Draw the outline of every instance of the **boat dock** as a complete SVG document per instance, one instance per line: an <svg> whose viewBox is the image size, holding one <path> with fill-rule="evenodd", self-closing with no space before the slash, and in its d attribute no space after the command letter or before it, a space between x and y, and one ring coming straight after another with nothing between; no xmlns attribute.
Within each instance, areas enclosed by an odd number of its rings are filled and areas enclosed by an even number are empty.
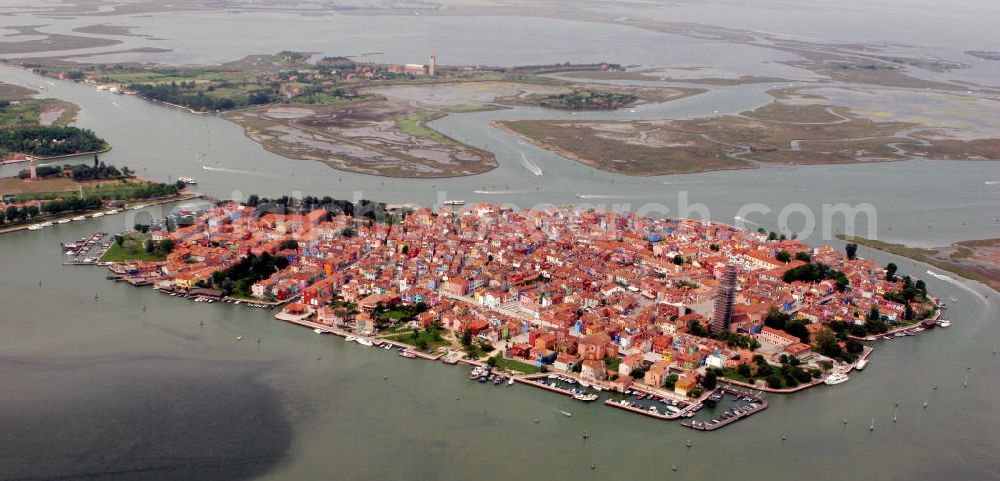
<svg viewBox="0 0 1000 481"><path fill-rule="evenodd" d="M95 233L80 239L74 242L61 244L62 249L69 259L63 262L63 265L96 265L100 259L112 245L114 241L107 232L95 232Z"/></svg>
<svg viewBox="0 0 1000 481"><path fill-rule="evenodd" d="M686 412L683 410L675 414L669 414L663 413L658 410L643 409L634 405L628 404L624 404L628 401L608 399L604 402L605 405L647 416L662 420L677 420ZM684 409L690 409L690 406Z"/></svg>
<svg viewBox="0 0 1000 481"><path fill-rule="evenodd" d="M727 413L732 412L732 414L725 415L720 419L713 419L707 422L703 422L691 420L682 422L681 425L692 429L703 431L713 431L733 423L757 413L767 408L768 404L767 400L751 392L741 391L736 389L728 385L724 384L716 389L720 390L724 393L733 395L739 398L749 400L751 404L749 406L737 408L727 411Z"/></svg>
<svg viewBox="0 0 1000 481"><path fill-rule="evenodd" d="M513 378L518 382L577 399L586 402L594 401L598 398L596 394L592 394L584 400L576 397L582 393L586 394L585 388L581 388L580 390L576 390L560 387L555 383L547 383L541 380L553 379L565 382L570 382L575 383L576 381L571 378L566 378L553 374L536 374L532 375L524 376Z"/></svg>

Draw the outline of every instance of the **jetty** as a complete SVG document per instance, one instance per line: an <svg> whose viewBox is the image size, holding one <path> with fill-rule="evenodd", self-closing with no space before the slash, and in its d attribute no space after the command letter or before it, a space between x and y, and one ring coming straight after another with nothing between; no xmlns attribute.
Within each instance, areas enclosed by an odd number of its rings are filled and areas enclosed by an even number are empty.
<svg viewBox="0 0 1000 481"><path fill-rule="evenodd" d="M768 407L767 400L751 392L747 392L738 390L728 385L724 384L717 388L726 394L730 394L750 401L750 405L731 409L719 419L715 419L705 422L690 420L682 422L681 425L692 429L702 431L713 431L736 422L740 420L762 411Z"/></svg>

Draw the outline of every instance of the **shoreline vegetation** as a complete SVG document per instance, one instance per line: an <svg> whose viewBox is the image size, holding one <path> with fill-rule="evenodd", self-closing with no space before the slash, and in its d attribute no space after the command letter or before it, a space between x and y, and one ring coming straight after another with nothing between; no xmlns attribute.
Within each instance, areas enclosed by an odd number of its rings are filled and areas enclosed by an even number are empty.
<svg viewBox="0 0 1000 481"><path fill-rule="evenodd" d="M69 157L102 153L110 150L111 145L91 131L71 126L80 109L77 105L63 100L50 98L36 99L37 91L30 89L0 82L0 164L23 162L32 158L42 161Z"/></svg>
<svg viewBox="0 0 1000 481"><path fill-rule="evenodd" d="M854 243L907 258L933 266L964 278L982 283L1000 293L1000 238L962 241L954 243L947 247L925 248L914 247L860 237L837 234L838 239Z"/></svg>
<svg viewBox="0 0 1000 481"><path fill-rule="evenodd" d="M135 177L134 173L127 167L119 168L96 161L92 166L84 164L56 166L50 165L41 166L36 169L38 179L31 179L27 169L22 170L17 176L0 178L0 233L25 228L29 225L95 212L103 209L121 207L132 201L165 200L176 200L184 197L185 184L179 182L170 184L153 182Z"/></svg>
<svg viewBox="0 0 1000 481"><path fill-rule="evenodd" d="M638 87L578 83L543 76L562 72L615 71L623 69L617 64L561 64L508 67L366 64L342 57L326 57L312 61L310 53L285 51L272 55L254 55L220 65L176 67L130 63L120 64L78 64L40 59L21 60L18 64L44 76L90 84L115 93L132 95L199 114L215 113L242 126L247 136L271 152L290 158L321 161L336 169L388 177L431 178L467 176L490 171L498 165L493 153L454 140L429 127L430 122L451 114L527 106L576 111L620 109L646 103L665 102L706 92L698 88ZM402 88L426 88L450 92L446 100L432 103L421 97L395 97L389 92Z"/></svg>

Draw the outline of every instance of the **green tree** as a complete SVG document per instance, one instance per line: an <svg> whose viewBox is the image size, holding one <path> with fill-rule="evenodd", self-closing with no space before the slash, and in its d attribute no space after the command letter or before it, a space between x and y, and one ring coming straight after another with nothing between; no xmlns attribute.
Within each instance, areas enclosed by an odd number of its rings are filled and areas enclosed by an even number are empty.
<svg viewBox="0 0 1000 481"><path fill-rule="evenodd" d="M886 280L892 282L896 281L896 277L895 275L898 269L898 268L895 264L890 262L886 267Z"/></svg>
<svg viewBox="0 0 1000 481"><path fill-rule="evenodd" d="M713 371L708 371L701 381L701 384L705 389L710 390L715 389L717 382L717 374Z"/></svg>
<svg viewBox="0 0 1000 481"><path fill-rule="evenodd" d="M792 259L791 255L786 251L781 251L776 254L776 258L779 262L786 263L790 262Z"/></svg>

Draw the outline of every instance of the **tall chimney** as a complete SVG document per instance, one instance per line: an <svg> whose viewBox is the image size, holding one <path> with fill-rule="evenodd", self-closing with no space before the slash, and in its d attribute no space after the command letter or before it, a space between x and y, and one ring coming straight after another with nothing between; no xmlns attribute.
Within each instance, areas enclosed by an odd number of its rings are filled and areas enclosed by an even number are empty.
<svg viewBox="0 0 1000 481"><path fill-rule="evenodd" d="M429 64L428 75L431 76L435 76L436 66L436 55L431 55L430 57Z"/></svg>
<svg viewBox="0 0 1000 481"><path fill-rule="evenodd" d="M37 179L36 166L36 159L33 157L29 157L29 165L30 179L33 180Z"/></svg>

